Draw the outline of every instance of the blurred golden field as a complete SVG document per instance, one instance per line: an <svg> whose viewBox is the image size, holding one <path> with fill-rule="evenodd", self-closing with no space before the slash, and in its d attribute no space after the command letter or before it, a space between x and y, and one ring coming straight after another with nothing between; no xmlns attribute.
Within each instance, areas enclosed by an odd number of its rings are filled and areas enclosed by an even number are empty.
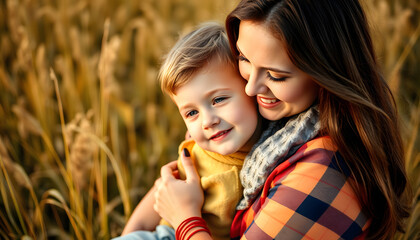
<svg viewBox="0 0 420 240"><path fill-rule="evenodd" d="M76 0L0 0L0 239L107 239L119 235L134 207L159 175L160 166L177 157L177 148L185 133L185 128L177 110L169 98L162 94L156 78L161 59L181 34L203 21L214 20L223 23L225 17L238 1L212 0L134 0L116 1L96 0L92 1ZM400 110L406 149L407 166L414 194L412 216L407 221L407 234L397 234L396 239L418 239L420 235L420 140L419 136L420 114L420 2L416 0L366 0L364 4L367 8L379 59L383 66L384 74L395 94Z"/></svg>

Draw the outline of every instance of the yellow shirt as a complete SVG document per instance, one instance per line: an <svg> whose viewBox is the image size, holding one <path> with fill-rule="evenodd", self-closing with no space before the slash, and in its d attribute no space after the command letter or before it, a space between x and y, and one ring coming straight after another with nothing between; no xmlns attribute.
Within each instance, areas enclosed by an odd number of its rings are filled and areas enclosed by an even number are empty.
<svg viewBox="0 0 420 240"><path fill-rule="evenodd" d="M244 159L248 152L237 152L226 156L216 153L207 151L198 146L193 140L187 140L180 144L179 151L180 156L184 147L188 149L194 162L199 175L200 175L202 188L204 192L204 204L202 210L202 215L208 226L214 239L230 239L230 231L231 225L235 212L236 206L242 196L242 186L239 177L239 172L242 167ZM178 167L181 179L185 179L185 172L179 157L178 162Z"/></svg>

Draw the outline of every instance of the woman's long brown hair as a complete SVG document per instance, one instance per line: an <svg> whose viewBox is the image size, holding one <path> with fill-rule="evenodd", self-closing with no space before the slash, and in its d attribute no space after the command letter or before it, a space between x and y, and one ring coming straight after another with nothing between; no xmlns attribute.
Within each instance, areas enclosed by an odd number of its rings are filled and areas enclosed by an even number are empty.
<svg viewBox="0 0 420 240"><path fill-rule="evenodd" d="M389 88L380 73L368 28L368 23L360 3L356 0L242 0L226 19L226 26L232 50L237 54L236 44L240 21L248 20L264 24L278 39L286 43L289 57L298 68L309 74L320 87L318 99L322 134L330 136L349 168L353 179L352 187L358 196L364 210L372 220L368 234L368 239L390 239L397 230L403 231L403 221L409 214L409 192L404 162L404 151L395 101Z"/></svg>

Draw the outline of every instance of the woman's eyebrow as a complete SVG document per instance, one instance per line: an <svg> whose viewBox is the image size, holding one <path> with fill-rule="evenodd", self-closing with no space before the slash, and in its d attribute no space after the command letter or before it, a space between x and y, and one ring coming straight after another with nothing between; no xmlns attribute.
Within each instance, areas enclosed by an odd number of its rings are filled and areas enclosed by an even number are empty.
<svg viewBox="0 0 420 240"><path fill-rule="evenodd" d="M279 69L270 67L264 67L265 69L271 71L281 73L287 74L291 74L291 72L284 70Z"/></svg>
<svg viewBox="0 0 420 240"><path fill-rule="evenodd" d="M275 72L287 74L291 74L291 72L289 71L279 69L272 67L263 67L264 69ZM244 56L246 58L244 54L241 51L237 43L236 46L236 47L240 55Z"/></svg>

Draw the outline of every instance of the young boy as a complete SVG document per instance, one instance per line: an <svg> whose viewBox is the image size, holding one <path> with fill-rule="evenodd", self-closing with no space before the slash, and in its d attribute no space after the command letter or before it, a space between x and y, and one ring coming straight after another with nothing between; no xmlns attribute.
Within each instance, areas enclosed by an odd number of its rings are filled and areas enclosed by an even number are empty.
<svg viewBox="0 0 420 240"><path fill-rule="evenodd" d="M168 93L177 106L184 120L191 138L183 142L179 147L181 155L182 149L187 148L191 155L201 179L201 184L205 194L205 199L202 211L202 216L206 221L214 239L230 239L230 228L236 205L242 196L242 187L238 176L245 157L259 136L259 118L254 100L245 94L245 81L239 74L236 62L231 53L226 35L223 27L215 23L207 23L180 39L169 53L160 71L159 77L163 91ZM117 239L175 239L175 234L173 229L162 224L158 225L160 217L153 209L154 199L152 188L135 210L123 231L123 235L136 230L149 230L147 231L137 231ZM181 178L185 179L185 175L179 158L178 167ZM156 232L147 232L154 229Z"/></svg>

